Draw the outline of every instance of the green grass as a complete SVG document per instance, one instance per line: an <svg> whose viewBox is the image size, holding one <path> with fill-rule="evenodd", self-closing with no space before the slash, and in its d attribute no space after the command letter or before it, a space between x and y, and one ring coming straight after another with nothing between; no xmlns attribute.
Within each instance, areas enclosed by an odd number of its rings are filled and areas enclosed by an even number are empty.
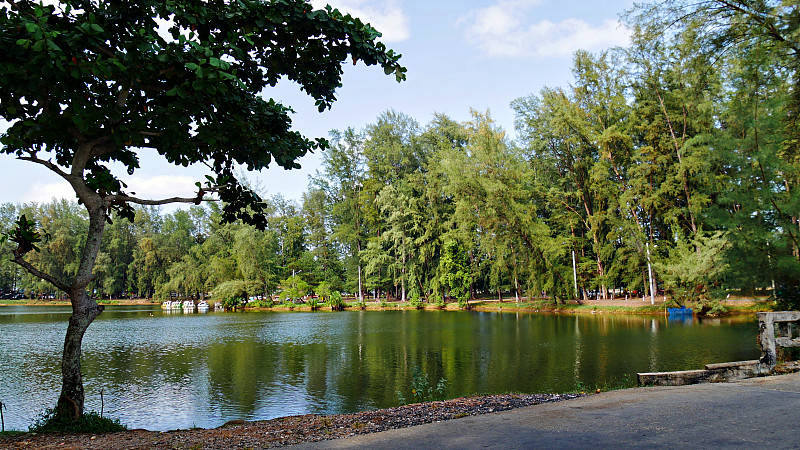
<svg viewBox="0 0 800 450"><path fill-rule="evenodd" d="M549 299L543 299L527 301L516 303L513 298L508 298L503 304L493 300L488 301L484 299L470 302L471 308L492 311L512 312L516 311L531 312L558 312L580 314L599 313L627 315L664 315L666 312L663 304L651 305L647 302L630 301L628 305L598 305L593 302L558 304ZM386 301L382 299L378 302L372 301L366 302L362 305L354 301L343 301L344 310L394 310L401 309L406 310L417 309L417 305L407 302ZM776 310L775 301L761 300L751 305L739 305L735 303L725 304L719 315L753 314L760 311ZM310 305L298 305L282 303L275 303L270 309L276 311L306 310L311 309ZM450 303L442 307L436 303L422 303L420 309L452 309L456 303ZM329 309L330 304L319 304L319 308Z"/></svg>
<svg viewBox="0 0 800 450"><path fill-rule="evenodd" d="M630 305L596 305L589 302L580 305L575 303L565 304L559 304L546 300L536 300L517 303L512 300L503 303L493 302L473 302L473 307L484 308L491 310L500 309L504 311L556 311L578 313L590 313L594 311L599 312L617 314L645 314L652 315L665 314L664 304L654 305L644 302L637 303L632 301ZM776 310L775 301L756 301L750 305L738 305L734 303L724 305L722 315L739 314L749 314L764 311Z"/></svg>
<svg viewBox="0 0 800 450"><path fill-rule="evenodd" d="M601 383L593 385L593 387L585 384L579 381L575 390L567 393L588 393L603 392L626 389L632 388L638 386L635 378L631 379L628 375L624 375L620 380L613 378L610 380L606 380Z"/></svg>
<svg viewBox="0 0 800 450"><path fill-rule="evenodd" d="M608 312L631 313L646 313L644 314L656 313L664 309L661 305L638 304L633 303L629 306L607 306L595 305L590 303L578 304L573 303L565 304L557 304L552 301L546 300L541 300L529 301L517 303L512 300L503 303L493 302L489 303L485 302L478 302L472 303L473 307L500 308L507 310L543 310L547 311L552 310L580 312L603 311Z"/></svg>
<svg viewBox="0 0 800 450"><path fill-rule="evenodd" d="M86 413L78 420L73 420L55 417L55 409L48 410L31 426L29 431L35 433L108 433L128 430L122 423L117 419L113 419L102 416L94 411Z"/></svg>
<svg viewBox="0 0 800 450"><path fill-rule="evenodd" d="M0 437L5 436L11 436L23 434L26 432L15 430L8 430L0 432Z"/></svg>
<svg viewBox="0 0 800 450"><path fill-rule="evenodd" d="M725 306L725 307L728 312L745 313L751 313L769 311L775 311L779 310L775 301L771 300L764 300L762 301L757 301L751 305L746 305L740 306L733 304L729 304Z"/></svg>
<svg viewBox="0 0 800 450"><path fill-rule="evenodd" d="M648 314L653 313L663 312L663 307L660 305L654 305L646 304L634 306L599 306L588 304L581 305L567 305L559 308L583 312L589 312L594 310L601 311L623 313L627 312Z"/></svg>

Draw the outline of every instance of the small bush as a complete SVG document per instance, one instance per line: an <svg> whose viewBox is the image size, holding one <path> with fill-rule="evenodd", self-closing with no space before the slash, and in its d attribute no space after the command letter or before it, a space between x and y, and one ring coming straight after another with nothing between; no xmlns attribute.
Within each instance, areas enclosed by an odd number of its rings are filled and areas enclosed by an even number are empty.
<svg viewBox="0 0 800 450"><path fill-rule="evenodd" d="M284 288L280 294L280 298L285 301L303 299L309 292L310 288L307 282L303 280L297 275L293 275L285 280L280 281L280 286Z"/></svg>
<svg viewBox="0 0 800 450"><path fill-rule="evenodd" d="M410 306L417 309L421 309L423 308L423 304L419 294L415 292L411 294L411 295L408 302Z"/></svg>
<svg viewBox="0 0 800 450"><path fill-rule="evenodd" d="M249 303L249 306L257 308L268 308L274 306L274 301L270 298L266 298L264 299L257 299Z"/></svg>
<svg viewBox="0 0 800 450"><path fill-rule="evenodd" d="M214 290L213 293L214 299L222 304L225 309L236 309L244 300L248 298L248 283L243 280L231 280L219 284Z"/></svg>
<svg viewBox="0 0 800 450"><path fill-rule="evenodd" d="M717 301L711 301L707 306L711 308L708 310L707 315L712 316L716 316L723 315L728 312L723 302Z"/></svg>
<svg viewBox="0 0 800 450"><path fill-rule="evenodd" d="M104 417L94 411L86 413L78 420L72 420L68 418L60 417L56 417L55 412L55 408L47 410L28 430L33 433L107 433L124 431L128 428L118 420Z"/></svg>
<svg viewBox="0 0 800 450"><path fill-rule="evenodd" d="M314 290L317 295L322 302L326 302L330 297L333 291L330 284L326 281L322 281Z"/></svg>
<svg viewBox="0 0 800 450"><path fill-rule="evenodd" d="M332 310L338 311L342 311L344 308L344 302L340 292L333 292L330 296L328 303Z"/></svg>
<svg viewBox="0 0 800 450"><path fill-rule="evenodd" d="M418 403L435 400L442 400L445 398L446 384L446 379L442 378L435 386L431 386L428 375L423 373L419 367L415 365L412 368L412 378L410 386L411 394L411 399L413 403ZM400 404L408 404L407 400L399 390L397 393Z"/></svg>
<svg viewBox="0 0 800 450"><path fill-rule="evenodd" d="M242 298L238 297L234 297L232 298L228 298L222 301L222 304L225 309L234 309L238 307L242 304Z"/></svg>

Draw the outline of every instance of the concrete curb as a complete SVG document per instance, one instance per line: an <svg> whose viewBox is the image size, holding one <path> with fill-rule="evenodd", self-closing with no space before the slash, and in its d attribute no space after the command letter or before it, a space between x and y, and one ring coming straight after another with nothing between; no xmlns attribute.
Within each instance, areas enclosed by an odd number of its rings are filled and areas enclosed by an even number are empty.
<svg viewBox="0 0 800 450"><path fill-rule="evenodd" d="M706 364L705 369L695 370L666 372L638 373L637 376L639 386L679 386L703 383L714 383L727 382L755 377L762 373L762 369L759 360L744 361L712 364Z"/></svg>

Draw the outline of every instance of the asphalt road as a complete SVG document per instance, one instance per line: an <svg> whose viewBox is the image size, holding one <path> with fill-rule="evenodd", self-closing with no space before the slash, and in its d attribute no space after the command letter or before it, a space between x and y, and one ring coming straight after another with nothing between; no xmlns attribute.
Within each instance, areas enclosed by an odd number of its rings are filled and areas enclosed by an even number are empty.
<svg viewBox="0 0 800 450"><path fill-rule="evenodd" d="M429 424L414 427L296 446L302 448L436 449L491 448L513 449L522 448L737 448L766 449L800 448L800 372L795 374L756 378L731 383L703 384L689 386L638 388L608 392L572 400Z"/></svg>

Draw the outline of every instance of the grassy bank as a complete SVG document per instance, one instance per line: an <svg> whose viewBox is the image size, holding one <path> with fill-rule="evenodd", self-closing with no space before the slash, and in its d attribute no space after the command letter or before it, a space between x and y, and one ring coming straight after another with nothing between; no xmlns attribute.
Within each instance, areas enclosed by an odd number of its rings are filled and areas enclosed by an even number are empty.
<svg viewBox="0 0 800 450"><path fill-rule="evenodd" d="M589 301L581 303L570 301L564 304L556 304L549 300L538 300L517 302L511 301L500 302L496 300L479 300L470 302L470 308L475 311L575 314L619 314L642 315L666 315L666 308L662 299L654 305L636 300L621 300ZM396 310L442 310L453 311L460 310L458 303L448 303L443 306L426 303L418 306L407 302L367 302L360 305L355 302L345 302L345 310L360 310L373 311ZM776 310L774 301L759 299L741 299L743 300L723 301L724 309L722 315L754 314L755 312ZM267 308L246 308L250 310L283 311L312 311L308 305L278 304ZM331 309L327 306L321 305L317 309L323 311Z"/></svg>
<svg viewBox="0 0 800 450"><path fill-rule="evenodd" d="M652 305L648 302L616 300L618 301L588 301L581 303L574 301L557 305L551 302L539 301L518 303L496 303L498 302L476 304L474 309L490 311L550 312L557 313L594 314L598 313L617 314L665 315L668 306L662 301ZM768 300L738 300L736 301L723 301L723 315L742 314L753 314L757 312L775 310L775 302Z"/></svg>
<svg viewBox="0 0 800 450"><path fill-rule="evenodd" d="M599 314L665 315L667 311L662 298L655 305L639 300L592 300L579 303L574 300L559 305L549 300L525 300L518 303L512 300L502 302L492 299L470 301L470 308L476 311L577 314ZM455 311L460 309L458 303L454 302L441 306L431 303L416 305L409 302L381 302L371 301L360 304L351 299L344 304L344 310L384 311L389 310L442 310ZM775 302L768 299L745 299L721 301L724 307L723 315L752 314L762 311L771 311L776 309ZM0 300L0 306L67 306L71 303L66 300L47 300L23 299L21 300ZM244 308L248 310L281 311L312 311L311 307L306 304L276 304L272 307L256 308ZM150 299L120 299L118 300L99 300L99 303L107 305L159 305L158 301ZM316 308L321 311L330 310L329 306L321 305Z"/></svg>

